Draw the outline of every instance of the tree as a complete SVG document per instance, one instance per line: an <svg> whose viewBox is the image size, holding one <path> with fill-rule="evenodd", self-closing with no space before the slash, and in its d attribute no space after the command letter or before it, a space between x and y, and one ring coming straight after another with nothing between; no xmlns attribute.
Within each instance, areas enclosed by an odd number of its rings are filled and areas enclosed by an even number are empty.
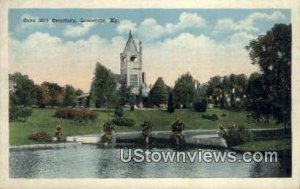
<svg viewBox="0 0 300 189"><path fill-rule="evenodd" d="M174 97L173 91L170 91L169 93L168 100L168 104L167 109L169 113L173 113L175 110L175 105L173 95Z"/></svg>
<svg viewBox="0 0 300 189"><path fill-rule="evenodd" d="M80 89L76 89L76 93L75 91L77 97L78 96L79 96L83 94L84 92Z"/></svg>
<svg viewBox="0 0 300 189"><path fill-rule="evenodd" d="M107 108L114 105L116 100L116 83L112 72L105 67L99 63L97 63L95 68L94 77L92 82L90 91L91 97L91 102L94 103L95 107L99 108L100 107L105 107Z"/></svg>
<svg viewBox="0 0 300 189"><path fill-rule="evenodd" d="M267 104L266 105L270 102L269 111L279 122L283 122L285 126L289 125L291 121L291 39L291 25L279 24L275 24L273 28L264 35L260 35L257 39L252 40L246 48L249 50L249 54L252 64L255 64L259 66L262 73L262 77L263 85L262 89L267 96L263 98Z"/></svg>
<svg viewBox="0 0 300 189"><path fill-rule="evenodd" d="M22 75L21 73L17 72L13 74L9 74L10 94L10 99L12 104L19 105L30 106L34 104L36 104L37 87L31 79L29 79L27 75Z"/></svg>
<svg viewBox="0 0 300 189"><path fill-rule="evenodd" d="M271 113L270 108L272 105L272 103L268 97L268 93L264 88L265 85L264 80L261 74L257 73L254 73L250 75L247 91L247 103L246 108L247 110L252 112L252 118L254 118L258 124L261 121L259 121L262 116L265 116L268 122Z"/></svg>
<svg viewBox="0 0 300 189"><path fill-rule="evenodd" d="M77 95L76 94L76 89L72 86L70 85L66 85L64 91L65 89L65 93L64 104L63 102L64 106L74 106L75 104L75 100Z"/></svg>
<svg viewBox="0 0 300 189"><path fill-rule="evenodd" d="M42 85L46 86L48 88L48 92L50 96L50 100L48 104L46 105L53 106L62 106L63 104L65 95L63 87L62 87L56 83L48 82L43 82Z"/></svg>
<svg viewBox="0 0 300 189"><path fill-rule="evenodd" d="M129 99L131 94L131 88L132 88L131 86L127 87L124 81L121 85L121 86L118 92L119 101L118 104L120 105L124 105L129 103Z"/></svg>
<svg viewBox="0 0 300 189"><path fill-rule="evenodd" d="M209 96L213 96L214 94L214 90L217 89L221 89L222 84L222 80L221 76L217 76L219 75L215 76L209 79L211 80L208 81L207 88L207 95Z"/></svg>
<svg viewBox="0 0 300 189"><path fill-rule="evenodd" d="M123 109L121 105L117 105L115 108L115 116L120 117L122 117L124 113L123 114Z"/></svg>
<svg viewBox="0 0 300 189"><path fill-rule="evenodd" d="M195 81L189 72L185 74L183 74L175 83L174 90L173 88L174 94L174 99L177 107L178 106L182 105L186 107L191 107L192 104L194 100L196 92L195 89Z"/></svg>
<svg viewBox="0 0 300 189"><path fill-rule="evenodd" d="M168 89L166 85L161 77L159 77L156 81L155 83L151 89L149 93L149 94L148 98L151 104L154 105L159 106L161 104L165 104L167 103L168 93Z"/></svg>
<svg viewBox="0 0 300 189"><path fill-rule="evenodd" d="M220 97L222 93L223 92L221 91L226 89L222 89L222 77L218 75L211 78L210 79L207 84L207 94L210 98L211 99L211 103L213 103L217 105L219 105L220 101ZM229 80L227 80L227 81L229 85Z"/></svg>
<svg viewBox="0 0 300 189"><path fill-rule="evenodd" d="M38 103L39 107L43 108L48 105L49 105L51 98L49 91L49 89L47 85L43 84L39 86L38 89L38 96L37 94Z"/></svg>

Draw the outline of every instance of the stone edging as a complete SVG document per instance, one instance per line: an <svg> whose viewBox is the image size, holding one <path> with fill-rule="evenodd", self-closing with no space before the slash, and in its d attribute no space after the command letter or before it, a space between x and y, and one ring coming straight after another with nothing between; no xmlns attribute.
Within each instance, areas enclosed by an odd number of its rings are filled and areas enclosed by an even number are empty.
<svg viewBox="0 0 300 189"><path fill-rule="evenodd" d="M79 143L78 142L74 143L63 143L47 144L36 144L26 145L14 146L10 146L9 149L12 150L17 150L34 149L47 149L60 148L64 148L68 147L81 145L83 143Z"/></svg>

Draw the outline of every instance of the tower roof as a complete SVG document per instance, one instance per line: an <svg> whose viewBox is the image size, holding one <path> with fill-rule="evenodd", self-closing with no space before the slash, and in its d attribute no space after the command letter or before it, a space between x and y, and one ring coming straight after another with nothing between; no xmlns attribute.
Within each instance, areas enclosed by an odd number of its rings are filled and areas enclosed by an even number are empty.
<svg viewBox="0 0 300 189"><path fill-rule="evenodd" d="M123 53L129 52L134 53L138 53L137 48L134 41L133 37L131 33L131 29L129 33L129 37L125 47Z"/></svg>

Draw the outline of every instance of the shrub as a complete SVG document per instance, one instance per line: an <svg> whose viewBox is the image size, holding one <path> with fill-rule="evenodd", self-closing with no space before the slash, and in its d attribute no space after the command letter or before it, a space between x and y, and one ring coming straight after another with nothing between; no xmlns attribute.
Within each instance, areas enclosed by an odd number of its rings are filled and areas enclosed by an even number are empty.
<svg viewBox="0 0 300 189"><path fill-rule="evenodd" d="M221 114L222 117L226 117L226 114L224 113Z"/></svg>
<svg viewBox="0 0 300 189"><path fill-rule="evenodd" d="M101 136L101 141L104 142L112 143L113 141L113 134L115 126L113 122L105 122L102 127L102 129L104 133L105 134Z"/></svg>
<svg viewBox="0 0 300 189"><path fill-rule="evenodd" d="M114 119L113 118L112 123L113 123L118 126L120 126L133 127L135 125L135 121L132 119L120 117L118 117Z"/></svg>
<svg viewBox="0 0 300 189"><path fill-rule="evenodd" d="M151 121L144 121L144 122L140 124L142 125L140 125L142 129L143 136L145 137L149 137L151 134L152 129L153 125Z"/></svg>
<svg viewBox="0 0 300 189"><path fill-rule="evenodd" d="M185 143L184 134L183 136L182 132L185 128L185 126L184 122L180 121L181 120L176 120L171 126L172 133L170 137L170 142L175 145L181 146L185 144Z"/></svg>
<svg viewBox="0 0 300 189"><path fill-rule="evenodd" d="M206 112L207 106L207 102L204 100L200 101L198 101L193 104L193 107L196 112Z"/></svg>
<svg viewBox="0 0 300 189"><path fill-rule="evenodd" d="M33 112L32 108L26 107L24 107L12 105L12 106L9 107L9 120L12 121L17 121L19 120L26 121L27 117L29 117L32 113Z"/></svg>
<svg viewBox="0 0 300 189"><path fill-rule="evenodd" d="M203 114L202 117L203 119L207 119L213 121L215 121L219 119L217 115L215 114L209 115L211 114Z"/></svg>
<svg viewBox="0 0 300 189"><path fill-rule="evenodd" d="M185 128L185 126L184 122L180 121L181 120L176 120L171 126L172 131L174 134L179 133L181 133Z"/></svg>
<svg viewBox="0 0 300 189"><path fill-rule="evenodd" d="M223 137L227 142L228 146L233 146L247 142L252 140L253 139L253 135L249 130L242 126L236 126L235 123L231 123L227 125L220 125L218 128L218 132L219 136Z"/></svg>
<svg viewBox="0 0 300 189"><path fill-rule="evenodd" d="M122 117L123 115L123 110L122 106L118 105L115 109L115 115L118 117Z"/></svg>
<svg viewBox="0 0 300 189"><path fill-rule="evenodd" d="M34 133L29 136L29 139L32 140L39 142L48 142L52 141L52 136L45 132L46 131L40 130L42 131L38 131Z"/></svg>
<svg viewBox="0 0 300 189"><path fill-rule="evenodd" d="M85 108L58 108L55 113L55 117L63 118L68 119L73 119L77 120L81 122L81 121L94 120L97 118L97 114L96 113L89 110Z"/></svg>
<svg viewBox="0 0 300 189"><path fill-rule="evenodd" d="M107 122L103 124L102 128L104 133L108 135L112 135L112 134L114 130L115 126L113 122Z"/></svg>
<svg viewBox="0 0 300 189"><path fill-rule="evenodd" d="M212 114L211 119L213 121L215 121L219 119L217 115L216 114Z"/></svg>
<svg viewBox="0 0 300 189"><path fill-rule="evenodd" d="M62 141L63 137L63 131L61 126L59 124L56 128L55 134L54 135L57 139L58 142Z"/></svg>

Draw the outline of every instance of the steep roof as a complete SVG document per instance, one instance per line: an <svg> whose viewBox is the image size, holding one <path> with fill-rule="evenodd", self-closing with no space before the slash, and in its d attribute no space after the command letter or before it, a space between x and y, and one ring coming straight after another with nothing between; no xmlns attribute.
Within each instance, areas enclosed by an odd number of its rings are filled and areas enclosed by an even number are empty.
<svg viewBox="0 0 300 189"><path fill-rule="evenodd" d="M131 30L129 33L129 37L125 47L123 53L129 52L134 53L138 53L137 48L134 41L133 37L131 33Z"/></svg>

